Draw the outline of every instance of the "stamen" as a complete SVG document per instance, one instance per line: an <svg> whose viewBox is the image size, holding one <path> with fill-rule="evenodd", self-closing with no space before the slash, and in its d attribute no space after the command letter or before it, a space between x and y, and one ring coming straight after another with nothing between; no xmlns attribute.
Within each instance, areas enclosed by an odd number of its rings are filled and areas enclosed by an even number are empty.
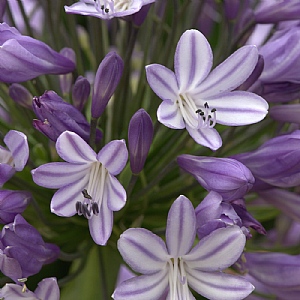
<svg viewBox="0 0 300 300"><path fill-rule="evenodd" d="M97 203L95 202L93 202L92 205L92 210L95 215L98 215L99 213L99 207Z"/></svg>
<svg viewBox="0 0 300 300"><path fill-rule="evenodd" d="M88 199L92 199L92 198L88 193L86 189L85 188L82 192L82 193L84 197L84 198Z"/></svg>
<svg viewBox="0 0 300 300"><path fill-rule="evenodd" d="M77 201L76 204L76 211L78 215L82 215L82 203L79 201Z"/></svg>
<svg viewBox="0 0 300 300"><path fill-rule="evenodd" d="M204 105L204 110L200 109L198 109L195 111L198 116L198 125L197 127L198 129L203 128L213 128L216 124L216 108L209 109L209 106L207 102L205 102Z"/></svg>

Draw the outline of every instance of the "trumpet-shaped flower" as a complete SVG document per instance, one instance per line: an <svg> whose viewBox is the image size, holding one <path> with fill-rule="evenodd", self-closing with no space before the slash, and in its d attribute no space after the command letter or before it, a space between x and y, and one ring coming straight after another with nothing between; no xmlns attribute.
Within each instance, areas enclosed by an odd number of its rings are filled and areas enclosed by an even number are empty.
<svg viewBox="0 0 300 300"><path fill-rule="evenodd" d="M167 299L176 299L187 300L194 299L189 289L189 286L198 293L209 299L231 300L244 298L252 292L253 286L243 278L225 273L220 271L230 266L240 257L245 245L245 237L239 227L235 226L217 229L203 239L193 248L196 232L196 218L194 209L189 199L183 196L179 196L169 211L166 230L166 244L162 239L146 229L134 228L129 229L122 234L118 242L118 248L123 258L132 269L142 275L122 282L116 289L112 297L117 300L157 299L168 292Z"/></svg>
<svg viewBox="0 0 300 300"><path fill-rule="evenodd" d="M268 105L264 99L253 93L242 91L232 91L243 83L252 73L258 60L258 49L254 46L245 46L239 49L211 72L213 55L210 45L202 33L196 30L187 30L181 37L177 45L174 60L174 72L159 64L153 64L146 66L146 72L148 83L153 90L163 101L157 111L158 120L169 128L178 129L186 128L191 136L197 143L215 150L221 146L222 142L221 137L214 127L216 123L231 126L236 126L252 124L261 121L267 113Z"/></svg>
<svg viewBox="0 0 300 300"><path fill-rule="evenodd" d="M88 144L80 137L75 133L68 131L64 131L58 138L56 144L56 149L59 156L66 161L49 163L32 170L32 174L34 182L43 187L60 189L54 195L51 202L51 211L59 216L70 217L77 213L86 217L89 221L89 225L91 236L97 244L104 245L110 236L112 230L113 220L113 211L118 211L125 205L126 199L126 193L123 187L115 176L121 172L127 162L128 154L124 140L116 140L112 141L102 148L97 155Z"/></svg>

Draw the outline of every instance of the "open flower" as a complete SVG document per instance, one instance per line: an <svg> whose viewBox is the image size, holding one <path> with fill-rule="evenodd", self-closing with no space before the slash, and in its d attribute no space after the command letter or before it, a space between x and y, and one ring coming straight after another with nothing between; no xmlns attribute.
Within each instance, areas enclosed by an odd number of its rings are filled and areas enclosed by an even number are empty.
<svg viewBox="0 0 300 300"><path fill-rule="evenodd" d="M238 50L211 72L212 64L212 49L203 34L196 30L187 30L182 35L177 45L174 61L175 72L159 64L146 65L146 73L148 82L152 89L163 101L157 112L158 120L169 128L178 129L186 128L191 136L197 143L215 150L221 146L222 142L221 138L217 131L213 128L216 123L232 126L237 126L251 124L261 121L267 113L268 105L264 99L253 93L242 91L232 91L238 87L250 76L256 65L258 58L258 52L256 46L244 46Z"/></svg>
<svg viewBox="0 0 300 300"><path fill-rule="evenodd" d="M187 300L194 299L190 291L189 287L208 299L233 300L242 299L252 292L253 286L243 278L221 272L224 269L230 266L240 257L245 245L245 237L239 227L235 226L217 229L203 239L193 248L196 232L196 218L194 209L189 199L183 196L179 196L170 209L168 216L166 231L166 244L162 239L146 229L134 228L129 229L122 234L118 242L118 248L123 258L131 267L134 271L143 274L125 281L118 286L113 295L115 300L158 299L167 292L167 299L180 299Z"/></svg>
<svg viewBox="0 0 300 300"><path fill-rule="evenodd" d="M124 140L116 140L112 141L102 148L97 155L88 144L80 137L75 133L68 131L64 131L58 138L56 144L56 149L59 156L67 162L57 162L45 164L32 171L33 180L38 185L49 188L56 188L60 189L54 195L51 202L51 211L59 216L70 217L77 213L86 217L89 221L89 225L91 236L97 244L104 245L107 241L111 234L113 222L113 211L118 211L125 205L126 199L126 193L123 187L115 177L118 174L123 170L127 161L128 155L127 149Z"/></svg>

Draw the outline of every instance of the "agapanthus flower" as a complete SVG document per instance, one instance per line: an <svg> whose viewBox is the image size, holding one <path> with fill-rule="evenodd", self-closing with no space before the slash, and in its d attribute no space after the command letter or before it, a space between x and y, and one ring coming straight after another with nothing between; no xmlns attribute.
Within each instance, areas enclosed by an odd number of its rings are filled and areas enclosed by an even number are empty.
<svg viewBox="0 0 300 300"><path fill-rule="evenodd" d="M34 182L43 187L60 189L54 195L51 202L51 211L60 216L69 217L77 214L85 216L88 219L91 236L97 244L105 245L111 234L113 222L113 211L118 211L125 205L126 199L126 193L123 187L115 176L119 174L125 166L128 158L128 152L124 140L114 140L106 145L96 154L90 146L80 137L75 133L66 131L58 137L56 144L56 148L58 155L67 162L55 162L46 164L32 170L32 174Z"/></svg>
<svg viewBox="0 0 300 300"><path fill-rule="evenodd" d="M118 286L112 297L117 300L158 299L167 292L167 299L194 299L189 288L190 287L198 293L209 299L231 300L242 299L251 293L254 287L241 277L221 272L233 264L242 254L245 244L245 236L239 227L235 226L218 229L202 239L197 245L193 247L196 233L196 218L194 209L190 201L184 196L179 196L171 206L168 216L166 231L166 242L148 230L141 228L130 228L121 235L118 244L118 248L125 262L135 271L143 275L125 281Z"/></svg>
<svg viewBox="0 0 300 300"><path fill-rule="evenodd" d="M151 3L155 2L155 0L94 0L82 0L70 6L65 6L66 13L77 14L96 17L102 19L111 19L115 17L126 17L134 14L140 11L142 7Z"/></svg>
<svg viewBox="0 0 300 300"><path fill-rule="evenodd" d="M11 178L16 171L22 171L26 164L29 156L29 149L26 135L23 133L15 130L11 130L4 136L4 143L6 144L7 148L0 146L0 187L7 181Z"/></svg>
<svg viewBox="0 0 300 300"><path fill-rule="evenodd" d="M163 101L159 107L157 113L158 120L169 128L178 129L186 128L190 135L197 143L215 150L222 145L221 137L214 127L217 123L232 126L237 126L251 124L261 121L267 113L268 105L264 99L253 93L242 91L233 91L249 77L255 68L258 58L258 49L254 46L245 46L239 49L211 72L213 55L209 44L203 34L196 30L187 30L182 35L177 45L174 60L174 72L159 64L146 65L146 73L148 82L152 89Z"/></svg>
<svg viewBox="0 0 300 300"><path fill-rule="evenodd" d="M12 284L10 283L5 285L0 291L0 295L1 299L10 300L60 300L60 293L56 278L45 278L40 282L34 292L32 292L25 287L18 284Z"/></svg>

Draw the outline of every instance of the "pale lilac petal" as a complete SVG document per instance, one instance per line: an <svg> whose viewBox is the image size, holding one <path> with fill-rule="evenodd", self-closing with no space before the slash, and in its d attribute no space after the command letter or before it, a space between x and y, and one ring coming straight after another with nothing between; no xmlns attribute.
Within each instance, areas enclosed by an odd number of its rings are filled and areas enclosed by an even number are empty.
<svg viewBox="0 0 300 300"><path fill-rule="evenodd" d="M45 278L39 283L37 288L35 291L35 295L40 299L55 300L59 300L60 298L60 293L56 278Z"/></svg>
<svg viewBox="0 0 300 300"><path fill-rule="evenodd" d="M172 71L164 66L157 64L153 64L146 66L146 74L148 83L156 95L163 100L169 100L174 103L178 96L178 87L175 75Z"/></svg>
<svg viewBox="0 0 300 300"><path fill-rule="evenodd" d="M89 227L90 233L95 243L99 245L106 245L107 242L111 234L113 225L113 212L108 208L107 204L108 203L104 200L99 208L100 209L99 214L99 216L95 215L90 219L89 220Z"/></svg>
<svg viewBox="0 0 300 300"><path fill-rule="evenodd" d="M149 231L145 229L141 228L130 228L123 233L120 237L118 244L118 248L125 262L135 271L144 274L152 274L161 270L166 267L169 256L164 242L161 238Z"/></svg>
<svg viewBox="0 0 300 300"><path fill-rule="evenodd" d="M246 125L256 123L260 121L265 117L268 112L268 103L261 97L253 93L242 91L236 91L221 95L219 98L213 98L208 101L210 107L216 109L216 115L217 123L225 125L234 126Z"/></svg>
<svg viewBox="0 0 300 300"><path fill-rule="evenodd" d="M179 257L184 255L189 252L193 245L195 239L196 233L196 220L195 211L193 206L189 199L181 195L175 200L170 209L168 215L166 231L166 242L169 253L172 257Z"/></svg>
<svg viewBox="0 0 300 300"><path fill-rule="evenodd" d="M222 140L218 132L213 128L207 128L195 129L188 126L186 126L186 128L192 138L199 144L206 147L210 148L211 150L215 150L219 149L222 145Z"/></svg>
<svg viewBox="0 0 300 300"><path fill-rule="evenodd" d="M76 202L79 201L81 202L83 199L82 191L86 188L89 178L88 173L86 176L77 181L73 182L73 183L59 189L54 195L51 201L51 212L52 212L59 216L70 217L77 213L76 210Z"/></svg>
<svg viewBox="0 0 300 300"><path fill-rule="evenodd" d="M121 283L116 289L113 295L112 294L113 299L118 300L135 300L139 299L148 300L161 299L161 297L165 292L168 286L168 279L167 268L166 268L158 272L150 275L142 275L128 280Z"/></svg>
<svg viewBox="0 0 300 300"><path fill-rule="evenodd" d="M27 288L26 292L23 291L23 287L22 286L17 284L13 284L9 283L10 284L5 284L3 288L1 290L1 297L4 297L1 299L10 300L17 300L22 299L29 300L33 300L37 299L35 294L29 290Z"/></svg>
<svg viewBox="0 0 300 300"><path fill-rule="evenodd" d="M88 173L90 168L89 164L80 164L76 165L64 162L58 162L56 163L51 163L45 164L31 171L34 182L40 186L48 188L60 188L64 186L68 185L84 177Z"/></svg>
<svg viewBox="0 0 300 300"><path fill-rule="evenodd" d="M258 58L258 51L255 45L249 45L241 48L235 52L222 63L214 69L202 83L195 89L192 92L195 98L201 97L202 98L207 98L218 95L222 93L231 91L239 86L250 76L256 65Z"/></svg>
<svg viewBox="0 0 300 300"><path fill-rule="evenodd" d="M14 159L14 166L17 171L22 171L27 162L29 155L29 149L26 135L21 132L14 130L10 130L6 135L4 139L4 141L10 151L11 152Z"/></svg>
<svg viewBox="0 0 300 300"><path fill-rule="evenodd" d="M183 119L182 115L177 104L170 101L165 101L160 104L160 105L157 111L157 117L159 122L160 122L166 126L173 129L181 129L185 128L185 123Z"/></svg>
<svg viewBox="0 0 300 300"><path fill-rule="evenodd" d="M4 163L0 163L0 187L1 187L13 176L15 172L15 168L9 165Z"/></svg>
<svg viewBox="0 0 300 300"><path fill-rule="evenodd" d="M238 300L243 299L247 296L254 290L254 286L249 282L242 277L232 275L219 272L204 272L197 270L193 270L187 269L187 279L189 284L193 290L205 297L209 299L220 300Z"/></svg>
<svg viewBox="0 0 300 300"><path fill-rule="evenodd" d="M126 165L128 157L128 153L125 142L124 140L113 140L103 147L100 151L97 156L97 160L101 162L106 169L113 175L116 175L120 173Z"/></svg>
<svg viewBox="0 0 300 300"><path fill-rule="evenodd" d="M107 198L108 208L113 211L119 211L125 205L126 201L126 192L124 188L121 184L115 177L110 175L111 174L107 174L107 176L105 184L105 197Z"/></svg>
<svg viewBox="0 0 300 300"><path fill-rule="evenodd" d="M91 162L96 161L96 154L86 142L79 136L75 132L65 131L58 138L56 144L56 148L57 152L61 158L68 162L73 163L78 163L76 164Z"/></svg>
<svg viewBox="0 0 300 300"><path fill-rule="evenodd" d="M245 236L242 231L238 226L231 226L233 227L221 228L216 230L207 236L200 240L200 242L192 249L190 253L184 256L184 259L189 268L194 269L198 269L204 271L215 271L222 270L230 266L238 260L244 249L245 244L246 240Z"/></svg>
<svg viewBox="0 0 300 300"><path fill-rule="evenodd" d="M211 70L213 57L211 48L207 40L204 35L200 32L196 30L188 30L183 33L178 43L175 54L174 60L174 64L175 72L180 92L187 92L191 90L203 81Z"/></svg>

